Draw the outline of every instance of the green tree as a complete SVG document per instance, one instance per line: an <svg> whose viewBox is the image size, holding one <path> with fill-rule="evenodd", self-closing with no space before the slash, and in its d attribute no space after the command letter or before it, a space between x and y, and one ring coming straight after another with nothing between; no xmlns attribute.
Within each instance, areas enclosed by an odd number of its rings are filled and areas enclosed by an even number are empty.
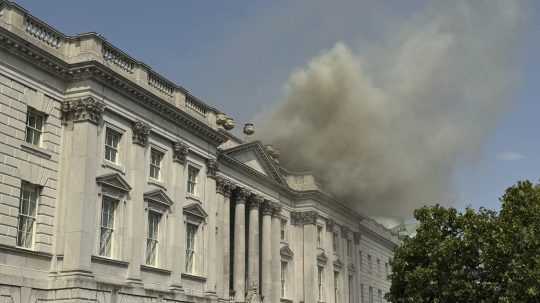
<svg viewBox="0 0 540 303"><path fill-rule="evenodd" d="M396 251L392 261L391 288L385 299L391 302L441 302L540 302L540 186L524 180L507 189L501 200L501 212L484 209L477 210L467 209L462 213L453 208L445 208L438 205L416 210L414 215L419 224L415 238L406 238Z"/></svg>

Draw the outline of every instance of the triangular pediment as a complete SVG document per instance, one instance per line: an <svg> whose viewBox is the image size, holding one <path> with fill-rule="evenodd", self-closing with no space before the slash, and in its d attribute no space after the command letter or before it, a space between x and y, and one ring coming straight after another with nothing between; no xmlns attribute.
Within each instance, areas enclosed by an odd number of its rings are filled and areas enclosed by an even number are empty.
<svg viewBox="0 0 540 303"><path fill-rule="evenodd" d="M198 218L204 220L208 215L204 210L200 204L196 203L193 203L188 205L183 208L183 212L186 214L197 217Z"/></svg>
<svg viewBox="0 0 540 303"><path fill-rule="evenodd" d="M280 255L285 258L289 258L290 259L294 257L294 253L293 252L287 244L280 249Z"/></svg>
<svg viewBox="0 0 540 303"><path fill-rule="evenodd" d="M268 153L260 141L254 141L237 146L224 151L222 152L226 155L233 158L253 170L268 177L272 178L279 183L283 183L284 181L279 171L279 167L276 162Z"/></svg>
<svg viewBox="0 0 540 303"><path fill-rule="evenodd" d="M108 174L96 177L96 182L101 185L109 186L121 191L125 192L129 192L131 190L131 186L124 180L120 174L116 173L110 173L112 174Z"/></svg>
<svg viewBox="0 0 540 303"><path fill-rule="evenodd" d="M150 191L143 194L144 199L148 201L155 202L166 206L170 206L174 203L173 202L163 190L159 189L155 189L155 190Z"/></svg>

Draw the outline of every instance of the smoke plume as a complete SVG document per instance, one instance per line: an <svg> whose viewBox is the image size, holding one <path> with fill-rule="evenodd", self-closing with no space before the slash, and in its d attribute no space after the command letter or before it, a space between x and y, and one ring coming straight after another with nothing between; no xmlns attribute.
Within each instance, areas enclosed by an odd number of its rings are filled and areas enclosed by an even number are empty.
<svg viewBox="0 0 540 303"><path fill-rule="evenodd" d="M486 137L494 128L498 118L512 104L512 96L517 82L519 37L524 12L521 3L504 0L487 1L442 1L426 8L367 51L355 50L341 42L314 58L304 67L292 73L287 83L285 96L274 109L262 114L264 122L259 126L258 135L263 141L271 143L280 150L283 166L296 170L310 170L319 177L327 191L367 215L403 218L411 218L413 209L423 205L437 203L450 204L452 199L452 176L456 168L467 159L472 159Z"/></svg>

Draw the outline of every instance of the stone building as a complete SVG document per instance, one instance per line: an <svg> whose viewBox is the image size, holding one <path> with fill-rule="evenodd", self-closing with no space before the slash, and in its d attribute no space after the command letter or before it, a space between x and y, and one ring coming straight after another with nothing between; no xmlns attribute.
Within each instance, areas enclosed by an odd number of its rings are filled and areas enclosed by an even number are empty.
<svg viewBox="0 0 540 303"><path fill-rule="evenodd" d="M386 276L390 269L388 263L398 242L394 235L373 221L350 209L321 190L312 176L288 171L279 164L279 152L257 141L243 141L230 134L235 122L221 111L204 103L184 88L172 82L94 33L68 36L56 30L13 2L2 1L0 10L0 302L97 302L101 303L156 302L318 302L339 303L382 302L389 285Z"/></svg>

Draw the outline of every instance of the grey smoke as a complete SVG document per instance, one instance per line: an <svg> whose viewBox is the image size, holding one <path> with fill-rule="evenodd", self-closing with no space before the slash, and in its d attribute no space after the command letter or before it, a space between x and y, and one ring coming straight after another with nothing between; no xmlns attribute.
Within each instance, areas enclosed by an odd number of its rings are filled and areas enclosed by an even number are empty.
<svg viewBox="0 0 540 303"><path fill-rule="evenodd" d="M259 127L257 136L279 148L284 166L299 170L309 169L322 180L328 191L368 215L404 218L411 217L413 209L423 205L436 203L451 204L453 199L452 176L457 166L473 159L487 136L495 127L498 117L510 107L518 76L518 48L524 16L523 2L503 0L474 1L441 1L426 8L368 50L354 49L341 42L314 58L304 67L293 72L288 81L284 98L275 108L262 114L264 122Z"/></svg>

